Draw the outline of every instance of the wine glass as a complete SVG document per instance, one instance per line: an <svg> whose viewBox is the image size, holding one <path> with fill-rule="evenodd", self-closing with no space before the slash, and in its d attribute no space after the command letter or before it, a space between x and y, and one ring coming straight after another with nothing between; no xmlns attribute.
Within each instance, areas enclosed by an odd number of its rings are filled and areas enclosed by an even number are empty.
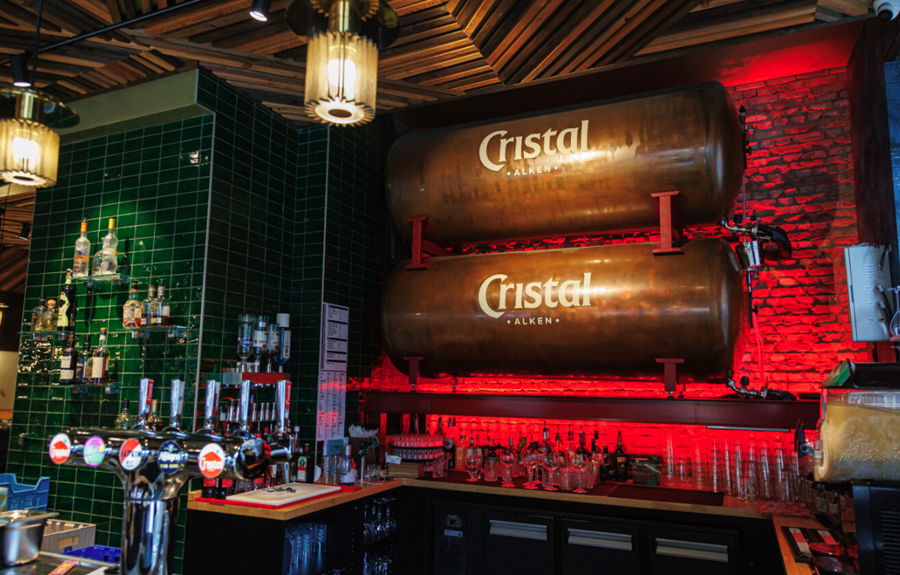
<svg viewBox="0 0 900 575"><path fill-rule="evenodd" d="M573 491L575 493L585 493L587 492L584 487L586 482L584 476L585 470L588 465L590 458L589 453L584 449L580 447L571 454L569 463L575 475L576 487Z"/></svg>
<svg viewBox="0 0 900 575"><path fill-rule="evenodd" d="M541 463L542 457L539 444L536 442L532 442L523 450L520 456L520 462L525 467L528 472L528 481L523 485L527 489L538 489L538 482L534 480L535 470Z"/></svg>
<svg viewBox="0 0 900 575"><path fill-rule="evenodd" d="M543 489L549 491L556 491L559 489L554 485L553 474L561 465L564 462L565 458L564 454L559 451L554 450L545 451L541 464L544 472L543 479Z"/></svg>
<svg viewBox="0 0 900 575"><path fill-rule="evenodd" d="M470 447L466 449L464 463L469 476L467 479L468 482L478 482L481 471L481 450L476 447Z"/></svg>

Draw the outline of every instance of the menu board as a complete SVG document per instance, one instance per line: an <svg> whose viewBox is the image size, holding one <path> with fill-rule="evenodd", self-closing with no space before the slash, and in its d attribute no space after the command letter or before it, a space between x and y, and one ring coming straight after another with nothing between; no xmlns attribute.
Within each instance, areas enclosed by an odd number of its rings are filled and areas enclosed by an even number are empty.
<svg viewBox="0 0 900 575"><path fill-rule="evenodd" d="M346 405L347 363L349 308L323 302L321 329L318 383L316 440L321 441L344 437Z"/></svg>

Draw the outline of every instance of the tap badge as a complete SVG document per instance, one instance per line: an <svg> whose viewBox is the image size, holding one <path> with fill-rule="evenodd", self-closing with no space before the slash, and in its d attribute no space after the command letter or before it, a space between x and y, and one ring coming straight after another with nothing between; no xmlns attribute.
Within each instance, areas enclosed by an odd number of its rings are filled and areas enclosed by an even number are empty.
<svg viewBox="0 0 900 575"><path fill-rule="evenodd" d="M166 441L160 446L157 458L158 465L163 472L170 475L178 471L182 461L183 452L176 442L172 441Z"/></svg>
<svg viewBox="0 0 900 575"><path fill-rule="evenodd" d="M49 455L53 463L58 464L62 464L67 461L71 453L71 439L64 433L59 433L52 438L49 445Z"/></svg>
<svg viewBox="0 0 900 575"><path fill-rule="evenodd" d="M123 469L130 471L137 469L143 460L144 449L139 440L134 438L130 438L123 443L119 451L119 461Z"/></svg>
<svg viewBox="0 0 900 575"><path fill-rule="evenodd" d="M201 451L198 458L198 466L203 476L209 479L213 479L221 475L224 470L225 464L225 454L222 448L217 444L211 443L204 446Z"/></svg>
<svg viewBox="0 0 900 575"><path fill-rule="evenodd" d="M101 465L105 457L106 445L102 438L98 436L92 436L84 443L83 458L86 464L91 467L97 467Z"/></svg>

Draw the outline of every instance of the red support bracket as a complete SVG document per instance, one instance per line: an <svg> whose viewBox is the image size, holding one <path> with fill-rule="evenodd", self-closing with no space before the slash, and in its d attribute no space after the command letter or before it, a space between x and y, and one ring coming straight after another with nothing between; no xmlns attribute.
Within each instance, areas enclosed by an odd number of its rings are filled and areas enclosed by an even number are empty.
<svg viewBox="0 0 900 575"><path fill-rule="evenodd" d="M443 248L425 238L425 228L427 224L428 216L416 216L407 218L411 225L411 261L405 268L409 270L427 269L430 263L425 259L429 256L442 255L446 255L447 251Z"/></svg>
<svg viewBox="0 0 900 575"><path fill-rule="evenodd" d="M408 378L411 388L411 392L415 393L420 373L420 362L425 358L422 356L404 356L403 359L408 362Z"/></svg>
<svg viewBox="0 0 900 575"><path fill-rule="evenodd" d="M663 364L663 377L665 389L670 399L673 398L679 381L677 369L677 365L682 364L686 361L682 358L656 358L655 362Z"/></svg>
<svg viewBox="0 0 900 575"><path fill-rule="evenodd" d="M650 196L659 200L659 216L660 238L659 247L651 251L655 255L660 255L680 254L684 251L679 247L674 246L674 242L681 242L683 238L680 227L678 226L676 213L673 207L673 197L677 196L681 193L677 190L668 192L654 193Z"/></svg>

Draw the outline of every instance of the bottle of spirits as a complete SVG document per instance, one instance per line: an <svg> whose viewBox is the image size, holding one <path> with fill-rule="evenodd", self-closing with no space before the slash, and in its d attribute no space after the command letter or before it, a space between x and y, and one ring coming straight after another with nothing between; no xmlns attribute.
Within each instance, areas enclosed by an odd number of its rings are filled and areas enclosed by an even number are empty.
<svg viewBox="0 0 900 575"><path fill-rule="evenodd" d="M611 456L608 450L608 446L604 445L603 448L600 470L600 478L603 480L609 480L613 479L614 473L613 469L614 467Z"/></svg>
<svg viewBox="0 0 900 575"><path fill-rule="evenodd" d="M83 384L90 382L92 360L90 348L90 335L85 335L83 339L81 350L76 359L75 375L76 379L74 383Z"/></svg>
<svg viewBox="0 0 900 575"><path fill-rule="evenodd" d="M68 331L66 337L66 346L62 352L60 362L60 372L59 383L62 385L71 385L76 383L76 370L78 363L78 354L75 345L75 336L74 332Z"/></svg>
<svg viewBox="0 0 900 575"><path fill-rule="evenodd" d="M151 402L150 414L148 416L146 425L148 429L155 431L159 431L163 428L162 420L158 413L158 400L154 399Z"/></svg>
<svg viewBox="0 0 900 575"><path fill-rule="evenodd" d="M42 319L47 310L46 299L42 297L39 300L39 304L32 309L31 320L30 326L32 331L41 331L41 327Z"/></svg>
<svg viewBox="0 0 900 575"><path fill-rule="evenodd" d="M108 222L108 231L102 240L102 248L94 255L93 270L93 275L109 275L117 273L118 261L118 251L117 253L118 240L115 228L115 218L110 218Z"/></svg>
<svg viewBox="0 0 900 575"><path fill-rule="evenodd" d="M58 317L55 299L49 299L47 302L47 307L40 320L39 327L36 331L51 331L55 328Z"/></svg>
<svg viewBox="0 0 900 575"><path fill-rule="evenodd" d="M623 447L622 434L620 429L617 434L617 445L614 454L614 477L615 481L623 482L627 480L628 476L628 457L625 452Z"/></svg>
<svg viewBox="0 0 900 575"><path fill-rule="evenodd" d="M143 311L143 307L141 303L137 298L137 282L133 280L129 292L129 299L123 305L123 327L127 329L133 329L142 327Z"/></svg>
<svg viewBox="0 0 900 575"><path fill-rule="evenodd" d="M252 333L252 341L254 360L254 372L260 372L260 365L266 354L266 349L268 326L268 318L262 314L256 317L256 323Z"/></svg>
<svg viewBox="0 0 900 575"><path fill-rule="evenodd" d="M144 299L142 303L143 313L143 325L152 327L159 325L158 301L156 295L156 287L152 283L148 288L148 297Z"/></svg>
<svg viewBox="0 0 900 575"><path fill-rule="evenodd" d="M278 372L282 372L284 366L289 361L291 352L291 332L289 324L290 319L290 315L286 313L278 313L276 317L278 337L278 349L274 356L274 361L278 367Z"/></svg>
<svg viewBox="0 0 900 575"><path fill-rule="evenodd" d="M73 264L72 277L87 277L90 272L90 262L91 244L87 237L87 222L83 219L81 223L80 236L75 242Z"/></svg>
<svg viewBox="0 0 900 575"><path fill-rule="evenodd" d="M109 353L107 349L107 328L101 328L98 345L92 354L91 363L91 373L90 382L95 385L105 385L108 380L108 375Z"/></svg>
<svg viewBox="0 0 900 575"><path fill-rule="evenodd" d="M74 330L75 322L75 315L77 304L75 294L75 287L72 283L72 270L67 270L65 284L60 294L56 326L61 334Z"/></svg>
<svg viewBox="0 0 900 575"><path fill-rule="evenodd" d="M130 403L128 399L125 398L122 409L117 416L114 423L114 429L127 430L131 428L133 424L133 419L130 413Z"/></svg>
<svg viewBox="0 0 900 575"><path fill-rule="evenodd" d="M168 301L165 297L165 286L160 283L157 288L157 302L159 318L158 325L162 327L171 326L170 309L170 305Z"/></svg>

